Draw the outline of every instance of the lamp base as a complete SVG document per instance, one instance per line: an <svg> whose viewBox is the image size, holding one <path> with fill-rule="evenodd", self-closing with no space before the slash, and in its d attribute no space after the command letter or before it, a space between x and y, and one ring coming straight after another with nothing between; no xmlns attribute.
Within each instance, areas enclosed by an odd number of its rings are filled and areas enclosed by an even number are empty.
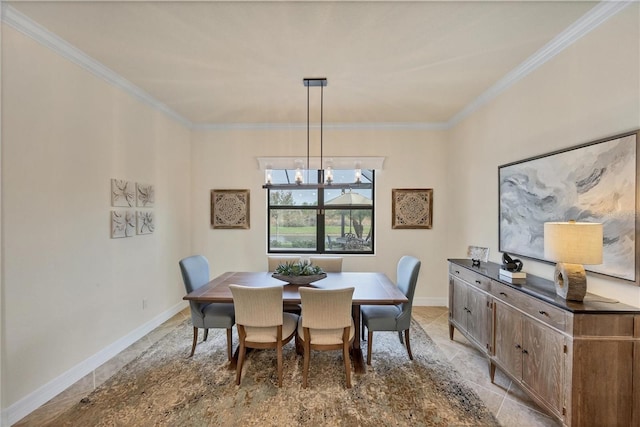
<svg viewBox="0 0 640 427"><path fill-rule="evenodd" d="M554 275L554 281L557 294L565 300L578 301L583 301L586 291L586 273L582 264L561 263L560 262L556 264Z"/></svg>

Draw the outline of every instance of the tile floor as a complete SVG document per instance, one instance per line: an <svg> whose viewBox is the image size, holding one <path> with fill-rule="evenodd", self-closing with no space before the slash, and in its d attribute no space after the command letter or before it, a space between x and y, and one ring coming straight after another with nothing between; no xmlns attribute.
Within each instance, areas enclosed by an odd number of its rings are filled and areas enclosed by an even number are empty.
<svg viewBox="0 0 640 427"><path fill-rule="evenodd" d="M525 394L521 389L498 370L495 377L495 385L490 382L487 361L462 335L456 332L453 341L449 340L448 323L448 311L446 307L413 307L413 316L420 324L448 358L460 372L467 382L478 394L504 427L536 427L543 426L556 427L562 425L548 416L533 402ZM188 307L109 361L14 425L20 427L41 426L47 423L105 381L122 367L184 320L190 317Z"/></svg>

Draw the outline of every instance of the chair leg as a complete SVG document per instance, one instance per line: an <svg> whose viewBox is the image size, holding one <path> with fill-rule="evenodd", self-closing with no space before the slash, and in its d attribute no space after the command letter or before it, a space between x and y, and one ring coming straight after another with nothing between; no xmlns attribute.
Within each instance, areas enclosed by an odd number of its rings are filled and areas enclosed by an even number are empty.
<svg viewBox="0 0 640 427"><path fill-rule="evenodd" d="M304 328L304 340L303 345L304 349L303 370L303 388L307 389L307 383L309 367L310 357L310 334L308 328Z"/></svg>
<svg viewBox="0 0 640 427"><path fill-rule="evenodd" d="M280 342L277 348L277 358L278 380L278 387L282 387L283 373L283 355L282 346L281 342Z"/></svg>
<svg viewBox="0 0 640 427"><path fill-rule="evenodd" d="M239 386L241 382L241 378L242 368L245 356L246 349L245 348L244 342L241 340L239 347L239 352L238 359L236 367L236 384Z"/></svg>
<svg viewBox="0 0 640 427"><path fill-rule="evenodd" d="M369 329L368 332L368 339L367 350L368 348L367 355L367 365L371 365L372 350L373 332L373 331Z"/></svg>
<svg viewBox="0 0 640 427"><path fill-rule="evenodd" d="M345 328L345 331L343 335L343 356L345 368L346 378L346 388L352 388L351 381L351 366L349 354L349 328Z"/></svg>
<svg viewBox="0 0 640 427"><path fill-rule="evenodd" d="M198 329L199 328L195 327L193 329L193 341L191 353L189 357L192 357L194 354L197 342L198 334Z"/></svg>
<svg viewBox="0 0 640 427"><path fill-rule="evenodd" d="M409 356L410 360L413 360L413 357L410 344L409 332L409 328L404 331L405 336L406 346Z"/></svg>
<svg viewBox="0 0 640 427"><path fill-rule="evenodd" d="M203 341L207 341L209 329L207 328L205 328L204 331L204 336Z"/></svg>
<svg viewBox="0 0 640 427"><path fill-rule="evenodd" d="M231 361L232 359L232 330L231 328L227 328L227 349L228 361Z"/></svg>
<svg viewBox="0 0 640 427"><path fill-rule="evenodd" d="M404 344L402 335L402 331L398 331L398 333L399 339L401 344Z"/></svg>
<svg viewBox="0 0 640 427"><path fill-rule="evenodd" d="M361 338L364 342L365 338L365 324L364 319L361 314L362 321L361 322Z"/></svg>

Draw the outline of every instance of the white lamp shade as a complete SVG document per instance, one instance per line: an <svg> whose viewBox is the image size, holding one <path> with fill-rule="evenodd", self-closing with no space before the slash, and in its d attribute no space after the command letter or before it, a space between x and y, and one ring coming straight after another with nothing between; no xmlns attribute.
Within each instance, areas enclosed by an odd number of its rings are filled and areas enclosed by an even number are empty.
<svg viewBox="0 0 640 427"><path fill-rule="evenodd" d="M565 263L578 264L602 264L603 237L603 228L602 224L596 223L572 222L549 222L544 224L544 256L547 260Z"/></svg>

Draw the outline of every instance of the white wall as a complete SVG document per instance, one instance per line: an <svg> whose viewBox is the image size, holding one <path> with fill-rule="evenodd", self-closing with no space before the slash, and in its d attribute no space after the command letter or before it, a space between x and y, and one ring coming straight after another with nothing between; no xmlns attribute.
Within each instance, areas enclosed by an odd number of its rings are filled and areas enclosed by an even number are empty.
<svg viewBox="0 0 640 427"><path fill-rule="evenodd" d="M190 131L177 123L8 27L4 25L2 44L2 126L3 266L3 365L3 409L8 407L168 309L179 304L184 291L176 261L190 252ZM121 239L110 239L110 178L154 184L156 189L155 213L157 226L154 234ZM148 307L143 310L142 298L148 299Z"/></svg>
<svg viewBox="0 0 640 427"><path fill-rule="evenodd" d="M498 251L498 214L497 169L500 165L640 128L640 14L637 2L596 29L455 127L448 135L451 159L448 176L450 191L455 191L456 196L450 198L447 213L451 219L448 252L451 256L464 257L467 245L471 244L490 247L491 259L499 263L501 255ZM640 307L640 288L628 282L600 277L588 274L588 291ZM523 258L527 272L553 279L553 266Z"/></svg>
<svg viewBox="0 0 640 427"><path fill-rule="evenodd" d="M396 264L400 257L406 254L418 257L423 262L415 296L419 303L446 303L446 254L443 250L446 244L448 217L446 210L448 194L446 186L444 133L439 131L355 130L324 129L324 156L385 156L384 169L376 173L376 213L375 256L347 255L342 267L347 271L368 270L385 272L393 281L396 276ZM306 156L306 129L298 130L237 130L194 132L192 151L192 193L193 197L192 218L192 232L193 250L209 257L213 275L234 270L256 271L266 269L266 190L261 188L265 174L258 169L256 158L264 156ZM391 228L391 188L434 188L433 228L429 230L395 230ZM251 200L251 228L247 230L213 230L210 226L210 189L249 189ZM319 144L311 142L311 155L317 154Z"/></svg>

